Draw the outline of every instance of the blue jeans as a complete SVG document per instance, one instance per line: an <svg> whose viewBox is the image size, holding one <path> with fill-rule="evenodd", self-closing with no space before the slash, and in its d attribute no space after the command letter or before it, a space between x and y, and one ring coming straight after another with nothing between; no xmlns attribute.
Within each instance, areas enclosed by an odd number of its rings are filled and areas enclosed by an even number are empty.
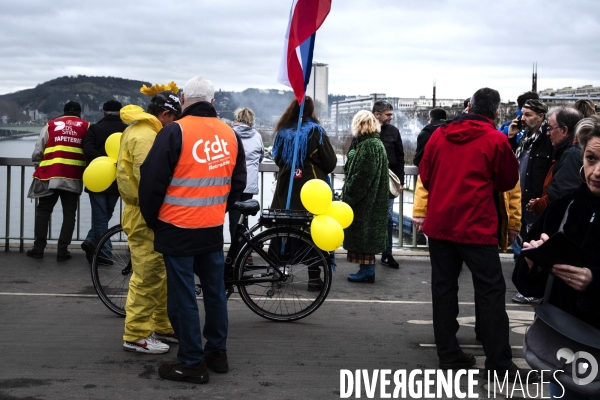
<svg viewBox="0 0 600 400"><path fill-rule="evenodd" d="M520 233L521 239L525 242L527 238L528 229L527 227L531 225L537 221L538 217L539 216L535 216L527 211L524 205L522 207L522 225ZM514 256L515 260L520 254L521 248L517 242L517 240L515 240L512 245L513 249Z"/></svg>
<svg viewBox="0 0 600 400"><path fill-rule="evenodd" d="M204 361L205 354L212 354L222 351L226 351L226 342L228 331L228 321L227 300L224 282L224 257L222 249L214 252L191 256L184 256L180 257L163 254L167 273L167 288L168 292L167 307L168 316L179 341L179 347L177 357L182 364L188 367L192 367ZM205 313L205 321L203 333L206 343L204 350L202 344L201 327L195 291L194 273L199 277L202 287L203 301Z"/></svg>
<svg viewBox="0 0 600 400"><path fill-rule="evenodd" d="M388 247L383 251L382 256L388 256L392 254L392 248L393 228L393 218L392 220L393 212L394 199L389 199L388 202Z"/></svg>
<svg viewBox="0 0 600 400"><path fill-rule="evenodd" d="M89 195L92 214L91 223L91 228L88 233L85 240L90 241L95 247L108 229L108 224L112 216L116 204L119 198L119 194L114 193L99 192L101 193L90 192ZM112 252L110 241L107 241L103 249L103 253L110 259Z"/></svg>

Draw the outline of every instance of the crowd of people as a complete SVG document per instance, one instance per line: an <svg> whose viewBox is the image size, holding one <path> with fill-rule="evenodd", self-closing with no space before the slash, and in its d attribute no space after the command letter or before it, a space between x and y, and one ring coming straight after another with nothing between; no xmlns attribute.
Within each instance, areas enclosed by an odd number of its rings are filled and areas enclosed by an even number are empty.
<svg viewBox="0 0 600 400"><path fill-rule="evenodd" d="M485 87L465 101L465 112L454 119L426 127L419 136L415 163L419 168L413 223L417 229L422 229L429 239L431 265L434 335L441 368L467 368L476 364L473 355L462 351L455 335L458 329L458 279L463 263L471 270L475 292L476 337L483 345L486 369L500 372L507 371L509 379L524 372L513 363L508 337L509 326L505 306L506 287L498 254L499 246L504 252L511 241L515 256L515 266L512 279L519 292L512 300L521 303L537 303L540 298L588 324L591 329L600 327L600 293L596 277L600 272L596 214L600 209L600 117L595 115L595 106L589 101L578 101L574 107L559 106L551 109L531 91L519 97L517 116L496 130L494 123L501 99L497 91ZM594 261L586 265L555 264L548 266L534 263L521 249L541 246L552 235L559 231L575 242L583 253L590 254ZM576 399L589 398L551 381L550 388L553 398ZM430 123L444 114L433 109ZM537 377L536 371L531 371L528 377Z"/></svg>
<svg viewBox="0 0 600 400"><path fill-rule="evenodd" d="M68 101L63 116L53 120L42 130L32 158L37 167L28 197L39 198L35 221L35 241L27 256L43 258L50 215L59 197L63 206L63 223L58 243L57 261L68 260L78 198L83 189L82 176L88 162L105 155L104 143L113 132L123 132L117 164L117 182L101 193L90 192L93 225L81 246L90 262L97 244L110 219L119 195L125 204L122 221L131 252L132 274L127 300L123 350L153 354L168 353L170 344L179 344L176 362L165 362L158 368L161 378L201 383L209 380L208 369L218 373L227 373L227 305L223 277L223 226L226 213L237 200L248 200L258 193L258 167L265 153L261 136L254 128L255 113L246 107L236 110L233 128L216 118L213 84L198 76L187 82L183 90L154 91L147 109L110 100L103 105L105 117L94 125L80 119L81 105ZM589 100L550 109L533 91L519 96L517 117L496 128L501 95L494 89L482 88L465 100L464 112L449 121L445 109L432 108L428 124L418 136L414 163L418 168L412 224L428 237L432 274L433 326L440 368L469 368L476 363L473 355L462 350L457 340L458 278L464 263L472 273L475 292L476 338L484 345L485 369L514 375L524 372L513 364L505 302L506 286L498 253L512 247L516 258L513 281L520 292L512 299L520 303L536 302L543 296L549 270L540 268L520 249L539 246L560 230L595 258L595 264L584 267L556 264L550 271L554 277L548 302L600 329L600 297L598 287L600 226L595 212L600 211L600 118ZM349 262L359 264L359 270L347 276L351 283L375 283L376 254L384 266L397 269L400 265L392 255L394 194L390 191L390 176L396 175L400 193L404 186L404 151L399 130L391 124L394 107L385 101L375 101L372 110L359 111L352 120L353 138L344 168L345 181L341 197L354 211L354 223L345 230L344 248ZM313 100L306 96L303 107L294 99L276 124L272 156L279 169L271 209L305 210L299 197L303 183L315 178L328 182L338 158L316 114ZM205 318L202 332L195 292L194 274L201 277ZM322 283L318 272L308 268L308 290L319 290ZM230 210L230 234L233 239L239 219L241 214ZM110 245L101 250L100 263L111 263Z"/></svg>

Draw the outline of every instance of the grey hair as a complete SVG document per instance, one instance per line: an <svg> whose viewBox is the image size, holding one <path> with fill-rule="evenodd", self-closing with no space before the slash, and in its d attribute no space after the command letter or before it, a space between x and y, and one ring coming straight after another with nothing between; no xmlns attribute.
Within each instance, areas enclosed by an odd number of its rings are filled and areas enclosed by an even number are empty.
<svg viewBox="0 0 600 400"><path fill-rule="evenodd" d="M255 113L251 109L246 107L241 107L243 108L239 108L234 111L234 118L235 122L239 122L246 125L250 127L254 126L255 117Z"/></svg>
<svg viewBox="0 0 600 400"><path fill-rule="evenodd" d="M377 112L380 113L385 112L383 111L393 110L393 106L388 102L386 101L380 100L375 102L373 106L372 111L373 114Z"/></svg>
<svg viewBox="0 0 600 400"><path fill-rule="evenodd" d="M568 127L568 135L574 135L575 128L577 124L583 117L582 113L578 110L572 107L558 106L551 109L548 113L547 117L549 120L552 115L556 115L556 121L559 127Z"/></svg>
<svg viewBox="0 0 600 400"><path fill-rule="evenodd" d="M600 138L600 115L594 115L583 119L576 125L575 132L576 135L581 148L585 150L587 144L592 138L596 137Z"/></svg>
<svg viewBox="0 0 600 400"><path fill-rule="evenodd" d="M211 81L206 80L203 78L198 76L191 79L186 83L184 87L183 92L185 96L185 102L189 104L201 101L210 102L214 99L214 93L215 91Z"/></svg>
<svg viewBox="0 0 600 400"><path fill-rule="evenodd" d="M470 103L470 113L484 116L493 120L498 109L501 101L500 97L499 92L493 89L485 87L487 88L482 88L476 91L471 98Z"/></svg>

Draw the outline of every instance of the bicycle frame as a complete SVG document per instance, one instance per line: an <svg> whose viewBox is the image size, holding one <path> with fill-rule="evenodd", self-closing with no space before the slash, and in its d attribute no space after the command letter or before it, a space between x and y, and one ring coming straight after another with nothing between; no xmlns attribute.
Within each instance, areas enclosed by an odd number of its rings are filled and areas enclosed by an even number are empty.
<svg viewBox="0 0 600 400"><path fill-rule="evenodd" d="M310 215L299 213L289 213L277 211L263 211L259 222L251 228L246 229L241 218L226 256L224 280L227 298L234 292L238 293L246 305L255 313L264 318L276 321L294 321L305 317L315 311L324 301L330 289L332 280L331 256L314 245L307 230L310 225ZM99 261L99 255L105 242L110 240L117 234L121 241L122 228L119 224L108 230L101 239L96 249L92 263L92 281L101 300L110 310L121 316L125 316L123 294L127 293L131 271L131 260L127 244L113 248L112 261L115 263L103 264ZM256 204L248 204L247 210L251 213L255 210ZM201 289L201 284L196 284L196 295ZM248 260L253 254L255 258L253 263Z"/></svg>
<svg viewBox="0 0 600 400"><path fill-rule="evenodd" d="M242 215L237 226L235 237L232 240L225 259L225 271L233 271L237 262L241 250L245 245L249 245L252 249L272 267L277 277L275 278L254 278L250 280L247 279L243 280L225 278L225 285L227 286L245 284L245 285L259 283L277 282L283 280L284 276L277 266L277 262L266 252L261 248L255 245L252 241L252 233L259 229L262 225L259 223L247 230L243 224L244 215ZM300 230L292 226L288 226L289 229Z"/></svg>

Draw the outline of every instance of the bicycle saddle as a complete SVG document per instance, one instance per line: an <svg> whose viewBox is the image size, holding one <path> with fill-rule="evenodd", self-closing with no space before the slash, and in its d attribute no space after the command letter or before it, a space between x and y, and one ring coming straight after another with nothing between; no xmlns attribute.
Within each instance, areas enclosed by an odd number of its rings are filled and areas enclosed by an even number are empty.
<svg viewBox="0 0 600 400"><path fill-rule="evenodd" d="M260 204L257 200L251 199L244 201L239 201L234 203L233 208L234 209L240 212L244 215L256 215L260 208Z"/></svg>

